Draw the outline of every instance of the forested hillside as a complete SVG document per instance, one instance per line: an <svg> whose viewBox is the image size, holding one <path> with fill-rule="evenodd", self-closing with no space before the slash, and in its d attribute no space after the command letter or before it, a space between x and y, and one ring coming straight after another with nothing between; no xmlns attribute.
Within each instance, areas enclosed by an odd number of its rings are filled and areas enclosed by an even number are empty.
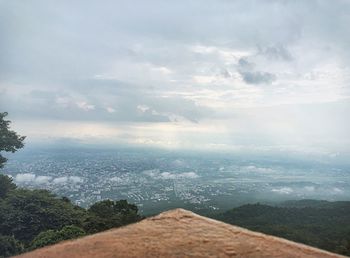
<svg viewBox="0 0 350 258"><path fill-rule="evenodd" d="M116 201L106 200L96 203L87 209L82 208L71 203L69 199L57 196L46 190L31 190L18 188L9 177L0 174L0 256L5 257L44 246L56 243L63 240L75 238L135 222L142 219L138 212L137 206L130 204L125 200ZM211 215L212 218L259 232L273 235L345 255L350 255L350 202L333 202L309 200L283 202L277 206L257 204L244 205L219 214Z"/></svg>
<svg viewBox="0 0 350 258"><path fill-rule="evenodd" d="M64 197L59 197L46 190L31 190L18 188L9 177L0 174L0 257L5 257L47 245L56 243L63 240L70 239L94 233L135 222L141 219L136 205L130 204L125 200L116 201L106 200L96 203L87 209L82 208L71 203L69 199Z"/></svg>
<svg viewBox="0 0 350 258"><path fill-rule="evenodd" d="M277 206L273 206L258 204L250 204L241 206L220 214L214 215L211 217L232 224L256 231L281 237L330 251L346 255L350 255L350 202L333 202L309 200L302 200L300 201L293 201L285 202Z"/></svg>

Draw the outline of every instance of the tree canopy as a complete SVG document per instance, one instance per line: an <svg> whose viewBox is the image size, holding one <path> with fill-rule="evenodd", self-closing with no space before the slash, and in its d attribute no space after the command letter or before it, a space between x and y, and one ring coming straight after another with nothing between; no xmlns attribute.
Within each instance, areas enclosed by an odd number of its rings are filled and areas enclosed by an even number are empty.
<svg viewBox="0 0 350 258"><path fill-rule="evenodd" d="M0 199L4 198L10 191L16 189L16 185L13 183L12 178L8 177L9 176L1 175L0 173Z"/></svg>
<svg viewBox="0 0 350 258"><path fill-rule="evenodd" d="M94 204L88 210L71 203L67 197L59 197L47 190L33 190L18 188L13 182L11 177L4 175L0 175L0 257L6 257L47 245L56 243L60 241L82 236L88 233L93 233L138 221L142 218L138 213L138 209L136 205L130 204L125 200L116 201L106 200ZM23 147L25 136L20 136L14 131L10 130L10 121L3 119L7 116L6 112L0 112L0 168L2 168L7 159L1 155L1 151L8 152L14 152Z"/></svg>
<svg viewBox="0 0 350 258"><path fill-rule="evenodd" d="M280 206L274 206L258 204L250 204L241 206L211 217L219 220L256 231L284 238L334 252L346 255L350 255L350 201L327 202L325 201L307 200L309 201L301 201L287 202Z"/></svg>
<svg viewBox="0 0 350 258"><path fill-rule="evenodd" d="M30 249L34 249L45 246L54 244L61 241L80 237L85 235L86 234L84 230L79 227L72 225L68 225L70 226L65 226L60 230L49 230L41 232L32 242L30 248Z"/></svg>
<svg viewBox="0 0 350 258"><path fill-rule="evenodd" d="M0 191L2 195L0 198L0 257L3 252L7 256L16 254L22 251L26 251L64 240L70 239L120 226L126 225L140 220L142 217L138 214L138 210L137 206L129 203L125 200L114 201L112 200L106 200L93 204L88 210L71 203L69 199L65 197L60 197L46 190L33 190L18 188L7 175L0 175Z"/></svg>
<svg viewBox="0 0 350 258"><path fill-rule="evenodd" d="M7 120L5 120L5 117L9 114L6 112L0 112L0 168L2 168L7 159L1 155L1 151L7 152L11 152L13 153L24 146L23 142L26 136L22 136L18 135L15 131L10 130L10 125L11 121Z"/></svg>
<svg viewBox="0 0 350 258"><path fill-rule="evenodd" d="M129 204L126 200L112 201L114 200L103 200L92 205L88 210L89 215L83 223L83 228L89 233L94 233L111 228L121 226L140 220L140 215L138 214L138 210L137 206L133 204Z"/></svg>
<svg viewBox="0 0 350 258"><path fill-rule="evenodd" d="M7 257L21 253L23 250L23 245L17 240L14 237L10 236L4 236L0 234L0 258Z"/></svg>

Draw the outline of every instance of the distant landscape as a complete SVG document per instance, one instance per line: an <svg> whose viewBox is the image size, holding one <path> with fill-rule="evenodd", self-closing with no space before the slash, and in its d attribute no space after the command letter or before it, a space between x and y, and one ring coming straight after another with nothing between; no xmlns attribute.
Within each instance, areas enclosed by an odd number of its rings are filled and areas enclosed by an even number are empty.
<svg viewBox="0 0 350 258"><path fill-rule="evenodd" d="M0 258L7 257L64 241L127 225L172 209L182 208L207 217L344 255L350 254L350 0L190 0L165 1L161 0L47 1L0 0ZM223 245L221 252L239 255L239 250ZM190 245L184 248L183 256L194 251ZM178 258L177 246L168 249Z"/></svg>
<svg viewBox="0 0 350 258"><path fill-rule="evenodd" d="M140 214L136 205L129 203L125 200L114 201L110 200L104 200L96 202L86 209L73 204L67 197L59 197L46 190L30 190L18 188L12 181L10 177L0 175L0 257L5 257L53 244L65 240L72 239L133 223L141 220L146 217ZM345 255L350 255L350 201L341 201L333 202L318 200L299 200L281 202L274 205L264 205L259 203L243 205L223 212L202 207L197 213L228 223L256 231L277 236L323 249Z"/></svg>
<svg viewBox="0 0 350 258"><path fill-rule="evenodd" d="M248 203L260 202L267 204L288 200L303 199L318 199L331 201L350 200L350 180L348 174L350 165L346 159L325 156L317 157L287 156L232 153L223 153L172 151L153 149L106 149L73 147L69 149L45 148L34 149L29 146L19 152L11 159L3 170L5 174L10 175L18 186L34 189L39 188L47 189L61 196L67 196L74 203L83 207L87 207L96 202L107 198L114 199L126 199L138 205L139 209L146 215L155 214L168 209L178 207L186 208L197 212L201 210L222 211Z"/></svg>
<svg viewBox="0 0 350 258"><path fill-rule="evenodd" d="M304 158L296 156L282 157L274 157L228 153L179 152L155 149L137 149L133 148L121 149L71 148L67 149L49 148L34 149L29 147L11 156L3 170L19 188L3 200L0 215L3 221L0 225L3 234L16 237L13 241L19 241L17 251L31 250L46 245L134 222L146 217L174 208L182 207L212 218L253 230L281 237L341 254L350 255L350 197L350 182L347 174L349 166L346 160L336 160L332 157L325 158L313 157ZM121 217L119 200L127 200L124 207L130 207L127 217ZM37 222L22 225L20 221L33 220ZM23 217L17 223L11 217ZM18 198L24 199L21 205L16 204ZM118 200L107 205L104 200ZM107 208L110 204L116 205L114 209ZM43 201L34 200L45 200L46 205L43 211ZM61 215L57 213L59 209L65 211ZM46 189L51 192L40 191L35 189ZM93 213L95 206L100 213ZM46 224L46 217L52 217ZM25 230L18 230L24 226Z"/></svg>

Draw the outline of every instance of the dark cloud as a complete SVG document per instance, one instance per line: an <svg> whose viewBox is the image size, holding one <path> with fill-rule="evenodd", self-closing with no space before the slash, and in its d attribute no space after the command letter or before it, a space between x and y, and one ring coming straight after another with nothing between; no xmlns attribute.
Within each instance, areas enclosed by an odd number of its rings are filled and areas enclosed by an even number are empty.
<svg viewBox="0 0 350 258"><path fill-rule="evenodd" d="M263 72L257 71L258 72L241 71L240 74L241 74L244 81L249 84L257 84L266 83L268 84L272 82L276 79L276 76L272 74L267 72Z"/></svg>
<svg viewBox="0 0 350 258"><path fill-rule="evenodd" d="M253 69L255 65L254 64L254 63L248 61L247 58L240 58L238 62L239 68L240 69L245 69L243 70L249 69Z"/></svg>
<svg viewBox="0 0 350 258"><path fill-rule="evenodd" d="M274 60L278 60L289 61L293 60L293 58L291 54L285 46L281 45L277 45L275 46L269 46L264 48L260 47L258 48L259 50L258 54L263 55L270 59Z"/></svg>
<svg viewBox="0 0 350 258"><path fill-rule="evenodd" d="M66 85L72 85L71 88L63 86L63 90L32 90L27 93L21 92L14 96L5 92L2 95L3 100L0 104L0 108L7 111L16 116L18 115L25 116L26 119L54 119L83 121L81 120L92 121L137 122L166 122L182 120L187 120L192 122L196 122L201 118L210 116L212 112L209 108L200 106L196 104L191 100L176 96L161 96L161 93L151 87L143 87L138 85L134 85L117 80L110 80L91 79L87 80L82 80L76 83L65 81Z"/></svg>
<svg viewBox="0 0 350 258"><path fill-rule="evenodd" d="M268 72L256 71L255 69L255 65L253 62L249 62L247 58L240 58L238 62L238 71L239 73L242 77L243 81L249 84L261 84L266 83L264 84L269 84L275 80L276 80L276 76L273 74Z"/></svg>

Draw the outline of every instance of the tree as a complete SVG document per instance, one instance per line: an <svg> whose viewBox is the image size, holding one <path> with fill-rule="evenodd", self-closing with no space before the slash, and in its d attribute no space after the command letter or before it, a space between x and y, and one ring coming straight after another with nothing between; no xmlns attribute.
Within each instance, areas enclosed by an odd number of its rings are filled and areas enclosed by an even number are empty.
<svg viewBox="0 0 350 258"><path fill-rule="evenodd" d="M34 190L20 189L21 188L11 191L6 198L0 201L0 232L5 235L13 236L26 245L32 241L40 232L50 230L48 229L59 230L68 225L75 225L79 226L86 215L86 210L80 207L65 201L46 190Z"/></svg>
<svg viewBox="0 0 350 258"><path fill-rule="evenodd" d="M9 191L16 189L16 185L12 182L12 178L8 177L10 176L2 175L0 173L0 199L5 198Z"/></svg>
<svg viewBox="0 0 350 258"><path fill-rule="evenodd" d="M103 200L92 205L88 210L88 211L93 213L97 215L102 218L109 218L114 215L122 215L133 214L137 214L138 210L137 206L133 204L130 204L125 200L114 201L110 200Z"/></svg>
<svg viewBox="0 0 350 258"><path fill-rule="evenodd" d="M130 204L125 200L114 201L110 200L103 200L92 205L88 210L88 216L83 223L83 227L87 233L94 233L98 232L112 228L121 226L136 222L142 219L138 213L138 209L136 205Z"/></svg>
<svg viewBox="0 0 350 258"><path fill-rule="evenodd" d="M11 152L13 153L24 146L23 142L25 138L25 136L21 136L16 133L15 131L11 131L9 126L11 122L12 121L6 120L3 119L9 114L6 112L0 112L0 151ZM7 159L0 154L0 168L2 168Z"/></svg>
<svg viewBox="0 0 350 258"><path fill-rule="evenodd" d="M23 247L22 244L13 237L11 236L4 236L0 235L0 257L7 257L18 254L23 251Z"/></svg>
<svg viewBox="0 0 350 258"><path fill-rule="evenodd" d="M32 241L30 249L34 249L45 246L54 244L64 240L74 239L86 235L85 231L78 227L73 225L63 227L61 230L49 230L41 232L36 238Z"/></svg>

